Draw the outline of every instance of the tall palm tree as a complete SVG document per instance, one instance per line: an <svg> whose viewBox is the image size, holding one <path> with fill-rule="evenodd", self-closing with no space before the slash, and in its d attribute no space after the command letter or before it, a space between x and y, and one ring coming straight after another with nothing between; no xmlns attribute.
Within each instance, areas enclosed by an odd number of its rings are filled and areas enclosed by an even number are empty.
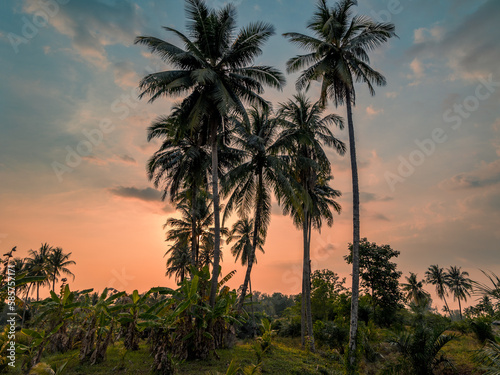
<svg viewBox="0 0 500 375"><path fill-rule="evenodd" d="M301 333L303 346L307 335L310 339L311 350L314 350L314 341L312 327L311 296L311 277L310 254L311 231L313 227L319 230L322 225L322 221L324 217L330 227L333 223L333 217L330 208L340 213L340 207L333 198L340 196L340 192L331 188L328 184L330 178L330 163L323 147L326 146L335 148L338 153L345 154L345 145L335 137L328 127L333 124L343 127L342 119L338 116L331 114L321 118L323 109L319 102L312 103L302 94L298 94L292 99L281 105L278 115L283 130L275 143L275 147L288 152L291 180L297 182L295 196L299 197L300 203L295 199L290 199L290 195L278 195L283 207L284 213L292 216L295 225L303 230L303 268L302 291L302 326Z"/></svg>
<svg viewBox="0 0 500 375"><path fill-rule="evenodd" d="M35 282L36 285L37 301L39 300L39 288L44 285L49 284L50 268L49 262L49 258L51 254L54 250L48 243L43 243L39 250L28 250L29 257L26 258L26 267L29 271L29 276L42 276L46 278Z"/></svg>
<svg viewBox="0 0 500 375"><path fill-rule="evenodd" d="M405 297L408 302L414 302L415 304L420 306L425 305L429 302L430 294L423 289L423 280L419 281L417 278L417 274L410 272L410 276L406 277L407 283L401 283L402 290L406 293Z"/></svg>
<svg viewBox="0 0 500 375"><path fill-rule="evenodd" d="M357 333L359 288L359 241L360 237L359 218L359 190L352 108L355 104L355 96L354 82L361 82L366 83L371 94L375 93L373 85L381 86L386 84L385 77L370 67L368 52L379 46L395 35L393 23L376 23L366 16L353 16L351 8L358 3L353 0L341 0L334 7L329 8L325 0L319 0L313 17L307 26L315 35L314 37L298 33L285 33L285 37L295 44L309 51L309 53L291 58L287 63L287 72L295 72L305 68L299 77L296 84L298 90L308 87L311 81L322 80L321 95L321 103L326 104L328 98L332 99L335 106L346 104L347 111L353 194L353 258L351 320L349 347L349 360L351 369L355 368L356 339Z"/></svg>
<svg viewBox="0 0 500 375"><path fill-rule="evenodd" d="M272 191L279 195L284 191L291 191L290 183L284 173L285 162L277 153L274 144L278 129L278 122L270 116L269 110L253 107L247 112L250 122L236 121L234 144L242 150L245 160L236 167L229 171L223 181L223 194L227 196L232 192L227 202L224 214L224 219L233 210L237 209L240 217L245 217L252 210L254 214L253 219L252 247L246 259L247 268L243 285L238 304L238 309L242 308L250 280L256 249L264 244L271 216L271 199Z"/></svg>
<svg viewBox="0 0 500 375"><path fill-rule="evenodd" d="M55 284L61 274L61 273L68 276L72 276L74 281L75 276L68 268L68 266L76 264L75 261L69 259L72 253L71 252L66 254L64 253L62 248L56 246L48 257L48 268L50 275L49 275L52 280L52 291L55 292Z"/></svg>
<svg viewBox="0 0 500 375"><path fill-rule="evenodd" d="M446 272L444 277L448 285L449 289L453 294L454 300L458 300L460 317L462 320L461 300L467 301L467 298L472 290L472 280L468 276L470 275L465 271L461 271L461 267L451 266Z"/></svg>
<svg viewBox="0 0 500 375"><path fill-rule="evenodd" d="M235 112L246 117L243 102L265 106L269 105L261 96L264 84L280 89L285 81L283 75L277 70L269 66L258 66L250 65L262 52L261 46L274 32L273 26L262 22L253 23L235 33L236 25L236 11L232 3L219 10L209 9L203 0L186 0L187 26L189 37L179 31L169 27L164 28L178 37L184 45L184 49L164 40L149 36L136 37L135 43L146 45L152 53L157 54L175 69L150 74L143 78L140 84L142 90L141 97L148 95L152 102L162 96L172 96L187 95L180 105L180 114L191 128L206 127L211 148L212 166L212 186L215 234L214 243L214 264L211 284L210 303L214 307L218 280L220 259L220 231L218 165L218 135L223 128L228 116Z"/></svg>
<svg viewBox="0 0 500 375"><path fill-rule="evenodd" d="M451 314L449 307L446 300L448 293L446 289L448 287L447 282L445 279L445 273L443 268L441 268L437 265L431 265L425 273L426 277L426 283L436 286L436 293L440 299L444 301L446 308L449 314Z"/></svg>

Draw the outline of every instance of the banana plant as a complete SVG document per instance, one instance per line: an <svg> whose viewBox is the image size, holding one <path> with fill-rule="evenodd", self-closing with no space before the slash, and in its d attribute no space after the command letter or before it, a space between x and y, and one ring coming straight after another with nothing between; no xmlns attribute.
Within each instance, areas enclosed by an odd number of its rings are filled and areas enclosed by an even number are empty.
<svg viewBox="0 0 500 375"><path fill-rule="evenodd" d="M222 285L234 275L234 271L221 280L218 286L215 305L211 307L209 302L210 286L210 273L207 265L200 270L193 267L191 270L192 278L184 280L177 290L166 288L152 288L151 292L171 296L155 304L147 311L139 316L147 324L152 327L151 348L155 359L154 366L154 371L158 373L165 373L163 369L168 368L171 364L171 355L179 360L190 359L201 359L206 358L225 343L227 334L235 323L238 323L236 307L237 299L236 291L232 291Z"/></svg>
<svg viewBox="0 0 500 375"><path fill-rule="evenodd" d="M35 330L24 328L21 332L31 338L31 342L29 346L19 346L28 358L28 362L27 367L30 368L38 363L48 343L52 341L65 342L63 346L67 348L68 343L70 340L67 331L68 324L74 318L74 309L81 306L81 302L75 302L76 294L70 290L67 284L59 297L54 291L50 291L50 297L40 302L34 302L39 312L34 323L35 327L43 327L44 329Z"/></svg>
<svg viewBox="0 0 500 375"><path fill-rule="evenodd" d="M99 297L94 305L87 304L82 311L84 315L84 321L83 321L85 333L82 339L79 358L81 362L90 362L91 365L102 362L106 359L106 354L107 348L111 341L113 336L113 332L117 319L118 312L122 308L120 304L115 303L117 299L125 295L125 292L116 293L109 296L107 287ZM87 302L89 302L89 298L87 294Z"/></svg>
<svg viewBox="0 0 500 375"><path fill-rule="evenodd" d="M118 320L124 332L124 347L128 350L132 350L134 351L139 349L139 333L142 328L138 325L140 313L148 309L147 301L149 296L152 292L151 290L145 293L141 296L135 289L130 296L127 296L128 302L120 307L124 310L118 316Z"/></svg>

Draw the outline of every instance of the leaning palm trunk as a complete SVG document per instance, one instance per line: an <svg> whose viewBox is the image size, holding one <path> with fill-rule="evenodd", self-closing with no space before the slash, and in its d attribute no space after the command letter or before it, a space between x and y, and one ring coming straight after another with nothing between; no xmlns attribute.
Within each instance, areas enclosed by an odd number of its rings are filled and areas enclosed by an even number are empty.
<svg viewBox="0 0 500 375"><path fill-rule="evenodd" d="M443 299L447 310L450 317L451 317L451 311L444 295L443 294Z"/></svg>
<svg viewBox="0 0 500 375"><path fill-rule="evenodd" d="M220 226L219 203L218 180L218 162L217 131L217 120L212 120L212 169L212 181L213 199L214 229L214 257L212 275L210 295L210 305L215 307L215 299L217 290L220 259Z"/></svg>
<svg viewBox="0 0 500 375"><path fill-rule="evenodd" d="M356 358L356 348L358 320L359 286L359 240L360 236L359 213L359 194L358 177L356 156L354 132L351 104L351 94L348 89L346 93L347 117L348 121L349 143L352 177L353 199L353 242L352 263L353 267L352 276L352 289L351 310L350 325L349 348L349 356L348 356L350 368L354 369Z"/></svg>
<svg viewBox="0 0 500 375"><path fill-rule="evenodd" d="M258 195L260 198L257 204L254 223L253 240L252 248L250 256L248 260L247 268L245 277L240 297L238 304L238 310L241 310L242 308L247 289L250 282L251 272L253 265L255 257L256 249L258 245L259 239L259 234L261 222L262 206L262 194L263 184L262 173L260 173L258 177L259 179L259 191Z"/></svg>

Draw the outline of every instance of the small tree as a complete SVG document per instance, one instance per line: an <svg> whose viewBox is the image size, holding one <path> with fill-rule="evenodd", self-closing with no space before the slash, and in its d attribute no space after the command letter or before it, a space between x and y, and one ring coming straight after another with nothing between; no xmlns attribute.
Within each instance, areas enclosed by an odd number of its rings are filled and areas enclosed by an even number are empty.
<svg viewBox="0 0 500 375"><path fill-rule="evenodd" d="M402 273L397 270L397 264L389 260L399 256L400 252L392 249L389 245L378 245L374 242L370 243L367 238L363 238L360 242L359 253L359 258L361 285L371 297L374 316L375 320L382 324L389 324L398 308L402 307L401 301L403 297L399 287L399 279ZM350 255L344 257L348 264L352 264L352 253L353 245L349 244Z"/></svg>
<svg viewBox="0 0 500 375"><path fill-rule="evenodd" d="M338 299L340 294L346 290L344 286L346 280L345 278L341 279L335 272L327 269L317 270L312 273L311 280L311 302L313 315L315 319L321 319L325 320L331 319L334 307L334 305Z"/></svg>

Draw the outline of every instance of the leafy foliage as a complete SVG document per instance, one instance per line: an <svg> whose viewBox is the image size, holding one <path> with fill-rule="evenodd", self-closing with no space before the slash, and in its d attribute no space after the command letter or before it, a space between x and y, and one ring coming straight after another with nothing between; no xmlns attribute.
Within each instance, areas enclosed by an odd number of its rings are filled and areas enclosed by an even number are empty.
<svg viewBox="0 0 500 375"><path fill-rule="evenodd" d="M359 249L359 264L361 281L361 285L371 297L372 304L375 321L386 325L390 324L397 310L402 307L401 302L403 298L399 285L399 279L402 273L397 270L397 264L390 260L398 257L400 252L392 249L389 245L378 246L375 242L370 243L366 237L360 240ZM352 263L352 244L349 245L350 255L343 258L350 264Z"/></svg>

